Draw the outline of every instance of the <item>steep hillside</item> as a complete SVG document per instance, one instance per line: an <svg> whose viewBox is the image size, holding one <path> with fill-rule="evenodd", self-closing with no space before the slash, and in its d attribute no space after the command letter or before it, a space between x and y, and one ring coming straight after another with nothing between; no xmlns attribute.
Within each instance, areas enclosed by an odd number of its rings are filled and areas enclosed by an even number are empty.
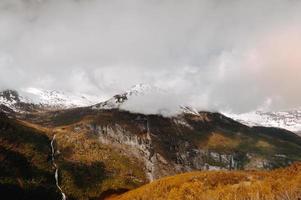
<svg viewBox="0 0 301 200"><path fill-rule="evenodd" d="M71 130L67 127L58 127L42 126L24 121L10 119L3 113L1 113L0 126L0 191L12 199L57 199L62 197L55 182L55 169L51 161L51 141L55 133L56 136L53 144L55 148L54 155L55 162L59 169L58 174L58 182L68 199L90 199L97 198L104 194L113 192L126 191L137 187L146 183L145 174L137 159L117 150L110 146L99 143L97 138L91 134Z"/></svg>
<svg viewBox="0 0 301 200"><path fill-rule="evenodd" d="M97 139L100 144L110 146L138 159L144 164L143 168L149 180L157 179L163 176L194 170L235 169L270 169L288 165L294 161L301 160L301 138L291 132L280 129L256 127L250 128L222 115L218 113L202 112L195 114L183 114L176 117L168 118L157 115L149 115L135 114L124 111L116 110L96 110L88 108L78 108L62 111L57 111L38 116L34 115L25 117L34 123L55 128L58 130L64 130L73 135L68 140L75 137L78 132Z"/></svg>
<svg viewBox="0 0 301 200"><path fill-rule="evenodd" d="M6 197L9 199L22 199L26 200L43 199L55 199L59 198L59 194L56 189L51 163L49 157L50 148L49 147L50 141L45 132L25 126L20 122L7 118L5 114L0 113L0 193L2 197Z"/></svg>
<svg viewBox="0 0 301 200"><path fill-rule="evenodd" d="M108 198L106 200L209 200L244 200L248 199L261 200L299 200L301 197L301 164L299 163L284 169L277 169L279 170L261 172L257 171L246 171L228 172L224 171L214 172L193 172L160 179L142 187L119 196Z"/></svg>

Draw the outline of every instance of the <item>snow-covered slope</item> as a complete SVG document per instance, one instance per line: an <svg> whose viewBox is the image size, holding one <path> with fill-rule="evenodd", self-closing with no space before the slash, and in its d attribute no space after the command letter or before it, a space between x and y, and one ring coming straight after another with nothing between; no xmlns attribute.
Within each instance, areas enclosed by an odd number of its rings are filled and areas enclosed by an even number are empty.
<svg viewBox="0 0 301 200"><path fill-rule="evenodd" d="M273 112L268 112L258 111L240 114L231 114L223 113L226 115L231 118L249 126L259 126L272 127L276 127L286 129L296 133L300 133L301 131L301 109L296 109L294 110L283 111Z"/></svg>
<svg viewBox="0 0 301 200"><path fill-rule="evenodd" d="M45 90L34 88L28 88L23 90L19 93L23 96L25 96L30 99L31 99L32 103L51 107L66 108L71 108L76 107L87 106L92 105L102 100L103 98L99 96L94 96L85 94L77 93L73 93L54 90Z"/></svg>
<svg viewBox="0 0 301 200"><path fill-rule="evenodd" d="M20 96L17 91L11 90L5 90L0 92L0 105L5 107L8 109L16 112L19 111L21 106L26 105L31 105L31 100L25 97Z"/></svg>
<svg viewBox="0 0 301 200"><path fill-rule="evenodd" d="M31 109L43 108L52 109L61 109L77 107L88 106L95 104L98 102L103 100L103 97L97 96L93 96L85 94L77 94L59 91L53 90L46 90L34 88L27 88L19 91L11 90L5 90L0 93L0 104L16 112L22 112L27 111Z"/></svg>
<svg viewBox="0 0 301 200"><path fill-rule="evenodd" d="M129 98L146 94L159 89L146 84L139 84L134 86L129 90L119 95L116 95L110 99L106 100L101 96L95 96L86 94L78 93L73 93L54 90L47 90L35 88L26 88L19 91L11 90L5 90L0 93L0 105L3 105L11 109L16 112L21 112L25 110L20 106L28 105L32 105L38 107L54 109L61 109L78 107L89 106L94 105L93 108L102 109L108 109L119 108L119 106Z"/></svg>

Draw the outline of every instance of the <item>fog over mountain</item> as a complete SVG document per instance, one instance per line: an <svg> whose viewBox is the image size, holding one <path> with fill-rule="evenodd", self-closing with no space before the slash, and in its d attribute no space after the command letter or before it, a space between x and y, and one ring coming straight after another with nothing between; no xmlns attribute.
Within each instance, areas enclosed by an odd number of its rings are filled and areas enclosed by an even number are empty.
<svg viewBox="0 0 301 200"><path fill-rule="evenodd" d="M81 92L100 95L108 98L127 89L138 83L147 83L168 92L164 93L156 92L154 96L148 95L139 98L137 106L140 112L144 110L148 113L165 108L172 109L181 104L190 105L198 109L213 110L228 110L234 112L246 112L259 109L274 110L288 109L301 106L300 84L301 62L300 56L301 48L301 2L296 0L262 0L246 1L190 0L184 1L156 0L7 0L0 0L0 89L18 89L30 87L65 90L71 92ZM129 103L128 108L135 108L135 102Z"/></svg>

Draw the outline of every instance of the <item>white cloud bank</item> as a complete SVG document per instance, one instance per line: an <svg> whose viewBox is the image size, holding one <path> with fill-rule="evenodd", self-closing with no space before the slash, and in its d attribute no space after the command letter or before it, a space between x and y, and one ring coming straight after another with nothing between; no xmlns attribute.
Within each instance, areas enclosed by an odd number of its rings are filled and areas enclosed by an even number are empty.
<svg viewBox="0 0 301 200"><path fill-rule="evenodd" d="M301 106L300 79L301 69L301 2L296 0L257 0L253 1L239 0L222 1L214 0L102 0L0 0L0 88L40 87L101 94L108 97L124 90L138 83L149 83L170 91L169 96L160 98L156 96L140 100L141 104L136 106L149 113L153 107L157 109L167 107L171 109L178 103L184 103L202 109L230 110L236 112L243 112L263 107L274 110Z"/></svg>

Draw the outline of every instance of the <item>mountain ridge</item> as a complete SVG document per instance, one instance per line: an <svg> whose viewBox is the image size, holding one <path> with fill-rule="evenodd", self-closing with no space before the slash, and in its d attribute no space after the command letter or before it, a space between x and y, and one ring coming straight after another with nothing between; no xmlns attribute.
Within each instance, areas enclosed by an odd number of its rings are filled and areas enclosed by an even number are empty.
<svg viewBox="0 0 301 200"><path fill-rule="evenodd" d="M0 101L1 109L6 112L24 112L42 110L49 110L66 109L70 108L90 106L94 109L124 109L123 104L137 96L142 96L154 92L159 92L164 93L165 91L157 87L155 87L149 84L136 84L128 90L122 93L114 95L114 96L106 100L103 97L84 94L76 94L53 90L45 90L34 88L30 88L24 89L19 92L15 90L3 90L0 94ZM284 111L265 112L263 111L255 111L247 113L237 114L226 112L221 112L225 115L246 125L251 127L255 126L274 127L285 129L301 135L301 110L298 108ZM178 115L183 112L198 115L198 110L192 107L183 105L179 105Z"/></svg>

